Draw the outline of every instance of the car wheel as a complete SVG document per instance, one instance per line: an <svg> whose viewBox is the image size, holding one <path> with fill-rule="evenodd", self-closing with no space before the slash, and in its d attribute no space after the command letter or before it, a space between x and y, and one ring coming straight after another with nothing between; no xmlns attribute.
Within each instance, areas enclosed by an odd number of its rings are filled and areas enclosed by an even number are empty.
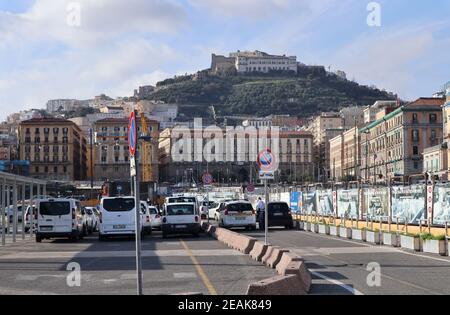
<svg viewBox="0 0 450 315"><path fill-rule="evenodd" d="M41 243L42 242L42 238L38 236L36 236L36 241L37 243Z"/></svg>

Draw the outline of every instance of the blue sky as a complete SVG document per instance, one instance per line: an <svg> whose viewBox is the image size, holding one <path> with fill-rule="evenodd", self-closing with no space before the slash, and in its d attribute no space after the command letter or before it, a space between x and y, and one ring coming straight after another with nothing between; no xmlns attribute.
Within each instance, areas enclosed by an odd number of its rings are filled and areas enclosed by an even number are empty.
<svg viewBox="0 0 450 315"><path fill-rule="evenodd" d="M449 55L450 47L450 0L389 0L377 1L381 7L381 27L367 26L367 6L370 1L360 0L105 0L0 0L0 119L13 112L24 109L45 107L46 100L56 98L74 98L85 99L103 93L116 97L131 95L134 88L144 84L153 84L162 79L178 74L188 73L209 67L211 53L226 54L237 49L262 50L270 53L296 55L300 61L309 64L319 64L346 71L349 78L397 93L405 100L430 95L450 79ZM72 2L79 3L81 10L81 25L73 28L67 24L67 5Z"/></svg>

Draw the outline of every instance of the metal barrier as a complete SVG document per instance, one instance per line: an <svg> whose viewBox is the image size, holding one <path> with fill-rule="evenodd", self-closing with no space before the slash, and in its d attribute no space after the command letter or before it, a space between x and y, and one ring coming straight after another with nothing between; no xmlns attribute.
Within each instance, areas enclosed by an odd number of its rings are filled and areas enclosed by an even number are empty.
<svg viewBox="0 0 450 315"><path fill-rule="evenodd" d="M29 206L31 213L30 212L29 231L30 237L32 237L34 232L33 228L34 224L33 206L36 204L34 199L46 194L46 188L47 182L40 180L27 177L13 175L8 173L0 172L0 194L1 204L0 208L1 240L1 245L6 245L6 238L7 234L12 236L12 242L16 242L19 228L19 206L20 208L21 238L25 240L26 219L25 214ZM27 200L27 191L29 197Z"/></svg>

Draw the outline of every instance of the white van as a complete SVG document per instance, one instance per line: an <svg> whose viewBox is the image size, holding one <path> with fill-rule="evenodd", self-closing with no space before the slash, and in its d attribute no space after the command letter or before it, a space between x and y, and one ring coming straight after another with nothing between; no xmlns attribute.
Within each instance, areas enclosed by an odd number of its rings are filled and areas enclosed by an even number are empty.
<svg viewBox="0 0 450 315"><path fill-rule="evenodd" d="M85 211L80 202L74 199L60 198L62 199L42 199L37 202L37 211L36 242L40 243L43 239L62 238L68 238L74 241L81 239L86 235L86 228L84 217Z"/></svg>
<svg viewBox="0 0 450 315"><path fill-rule="evenodd" d="M103 241L110 237L117 236L135 236L135 217L136 213L135 204L135 197L106 197L101 200L100 207L100 221L99 240ZM143 237L142 220L141 221L141 237Z"/></svg>
<svg viewBox="0 0 450 315"><path fill-rule="evenodd" d="M150 209L148 203L144 201L141 201L141 217L144 235L151 235L152 233L152 223L151 221L152 217L150 211Z"/></svg>
<svg viewBox="0 0 450 315"><path fill-rule="evenodd" d="M162 222L162 230L163 238L165 238L170 234L191 234L198 238L201 231L201 222L199 213L197 207L195 203L175 203L165 205Z"/></svg>

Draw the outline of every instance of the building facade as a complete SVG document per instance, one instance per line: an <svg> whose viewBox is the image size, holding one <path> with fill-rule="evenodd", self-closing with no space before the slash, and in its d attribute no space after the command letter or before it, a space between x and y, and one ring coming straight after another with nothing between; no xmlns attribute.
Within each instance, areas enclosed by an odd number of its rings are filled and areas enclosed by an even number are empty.
<svg viewBox="0 0 450 315"><path fill-rule="evenodd" d="M251 73L253 72L268 73L272 71L289 71L297 73L298 71L297 56L276 55L272 55L259 51L238 51L230 54L229 57L214 55L212 55L212 64L211 69L216 73L222 73L234 70L238 73Z"/></svg>
<svg viewBox="0 0 450 315"><path fill-rule="evenodd" d="M333 138L329 141L330 143L330 162L331 170L330 179L335 182L337 181L341 181L343 177L343 164L344 160L343 139L343 135L338 135L337 137Z"/></svg>
<svg viewBox="0 0 450 315"><path fill-rule="evenodd" d="M122 181L130 179L130 160L128 138L128 128L129 120L125 118L115 118L113 119L105 119L96 121L93 126L94 136L94 141L92 145L94 160L93 158L94 181ZM151 172L148 182L155 182L158 178L158 151L159 127L158 122L147 119L148 131L152 138L152 142L149 147L149 152L147 152L149 159L145 165L143 162L143 151L140 155L140 171L145 167L150 168ZM138 133L142 132L140 119L137 119L138 125Z"/></svg>
<svg viewBox="0 0 450 315"><path fill-rule="evenodd" d="M30 176L49 180L64 181L80 181L86 179L86 140L81 130L77 125L70 121L62 119L48 118L40 118L22 122L19 127L19 138L20 154L21 160L30 161Z"/></svg>
<svg viewBox="0 0 450 315"><path fill-rule="evenodd" d="M448 145L445 141L445 143L432 147L425 149L423 155L424 162L423 164L424 166L423 173L428 173L435 179L444 180L448 180Z"/></svg>
<svg viewBox="0 0 450 315"><path fill-rule="evenodd" d="M159 145L160 177L161 182L179 183L187 178L192 179L198 184L203 174L208 171L214 176L216 182L225 183L233 183L258 182L258 168L256 164L258 149L252 150L249 145L248 134L234 135L234 161L230 161L226 158L227 150L227 130L218 128L222 133L223 154L218 155L222 157L218 160L211 157L202 155L202 159L195 159L194 155L188 161L180 162L174 160L173 151L176 140L173 129L167 129L161 132ZM302 182L308 182L313 180L313 137L310 133L302 131L279 132L279 170L276 175L276 181L289 183ZM199 141L202 147L206 145L210 138L202 132L195 132L191 130L192 141ZM237 151L237 143L238 139L245 141L245 149ZM261 143L256 145L261 148ZM228 144L228 148L233 144Z"/></svg>
<svg viewBox="0 0 450 315"><path fill-rule="evenodd" d="M426 148L435 146L441 144L443 136L442 131L442 106L445 100L434 98L421 98L415 101L397 109L391 113L360 130L361 140L361 174L367 180L384 182L394 177L407 176L417 174L421 174L423 170L423 153Z"/></svg>

